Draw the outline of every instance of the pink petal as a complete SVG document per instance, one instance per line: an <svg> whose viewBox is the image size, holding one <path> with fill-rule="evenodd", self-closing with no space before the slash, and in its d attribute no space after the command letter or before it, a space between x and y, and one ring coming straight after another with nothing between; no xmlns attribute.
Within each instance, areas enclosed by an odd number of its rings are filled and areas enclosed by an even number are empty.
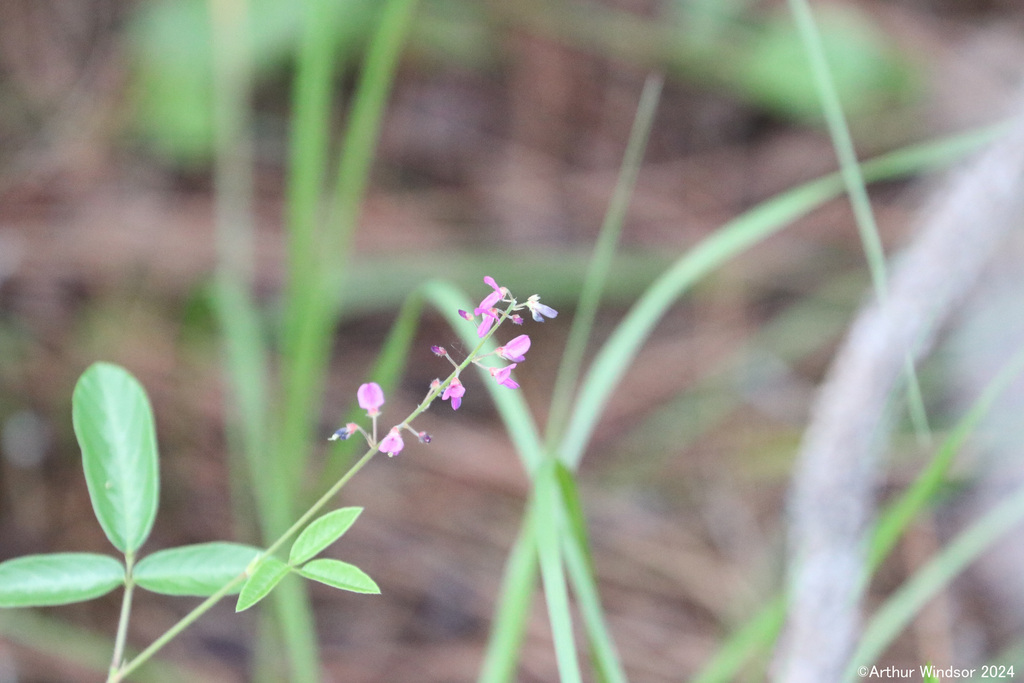
<svg viewBox="0 0 1024 683"><path fill-rule="evenodd" d="M507 360L517 362L521 362L525 360L525 353L529 350L531 343L530 339L528 335L519 335L513 339L507 344L498 348L496 351L498 355Z"/></svg>
<svg viewBox="0 0 1024 683"><path fill-rule="evenodd" d="M379 409L385 402L385 398L382 390L378 383L371 382L371 383L362 384L357 391L357 398L359 406L368 412L369 417L380 413Z"/></svg>
<svg viewBox="0 0 1024 683"><path fill-rule="evenodd" d="M390 457L399 453L405 446L398 427L393 427L388 434L382 441L379 447L379 451L386 453Z"/></svg>

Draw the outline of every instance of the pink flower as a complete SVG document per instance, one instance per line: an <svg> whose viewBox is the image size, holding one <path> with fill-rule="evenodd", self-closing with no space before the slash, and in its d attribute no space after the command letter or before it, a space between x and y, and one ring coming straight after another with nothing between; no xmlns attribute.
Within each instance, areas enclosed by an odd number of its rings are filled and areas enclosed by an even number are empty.
<svg viewBox="0 0 1024 683"><path fill-rule="evenodd" d="M530 347L531 343L530 338L526 334L515 337L507 344L496 349L496 353L505 360L512 361L517 363L525 360L525 354Z"/></svg>
<svg viewBox="0 0 1024 683"><path fill-rule="evenodd" d="M456 410L460 407L462 398L465 394L465 388L456 376L445 389L442 395L442 400L447 400L451 399L452 410Z"/></svg>
<svg viewBox="0 0 1024 683"><path fill-rule="evenodd" d="M499 301L504 298L507 292L506 288L498 286L494 279L489 276L484 276L484 282L492 287L493 291L485 297L474 311L474 314L478 315L490 309Z"/></svg>
<svg viewBox="0 0 1024 683"><path fill-rule="evenodd" d="M479 338L483 338L491 328L494 322L498 319L499 313L495 308L491 308L482 312L480 308L476 310L483 313L482 321L478 326L477 334Z"/></svg>
<svg viewBox="0 0 1024 683"><path fill-rule="evenodd" d="M379 451L386 453L390 458L401 452L404 447L404 442L401 436L399 427L397 426L391 429L386 437L382 441L379 446Z"/></svg>
<svg viewBox="0 0 1024 683"><path fill-rule="evenodd" d="M517 366L516 362L510 365L500 368L490 368L488 369L492 377L500 384L509 388L516 389L521 386L510 377L510 372Z"/></svg>
<svg viewBox="0 0 1024 683"><path fill-rule="evenodd" d="M382 389L376 382L362 384L357 391L357 398L359 406L367 411L368 416L373 417L380 413L380 408L385 402L385 398Z"/></svg>

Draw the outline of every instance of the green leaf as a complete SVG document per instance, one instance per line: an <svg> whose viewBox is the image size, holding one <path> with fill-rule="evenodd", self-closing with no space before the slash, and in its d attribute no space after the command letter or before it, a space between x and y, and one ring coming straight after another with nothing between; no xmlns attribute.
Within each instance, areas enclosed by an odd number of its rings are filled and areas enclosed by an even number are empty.
<svg viewBox="0 0 1024 683"><path fill-rule="evenodd" d="M299 570L300 574L306 578L320 582L333 587L358 593L379 594L380 590L376 583L362 570L348 563L331 559L317 559L306 564Z"/></svg>
<svg viewBox="0 0 1024 683"><path fill-rule="evenodd" d="M74 429L82 451L84 471L93 508L102 528L113 545L124 553L134 552L144 543L150 532L157 510L159 486L157 445L152 410L144 389L133 376L121 367L107 363L95 363L84 372L74 390L72 401Z"/></svg>
<svg viewBox="0 0 1024 683"><path fill-rule="evenodd" d="M295 541L290 551L289 564L296 566L301 564L312 558L338 539L351 527L363 510L361 507L347 507L333 511L322 516L308 525Z"/></svg>
<svg viewBox="0 0 1024 683"><path fill-rule="evenodd" d="M194 596L207 597L219 591L224 585L244 572L248 566L262 551L258 548L240 544L221 542L212 542L169 549L156 552L142 559L134 568L133 577L138 585L154 592L169 595Z"/></svg>
<svg viewBox="0 0 1024 683"><path fill-rule="evenodd" d="M25 556L0 563L0 607L23 607L60 605L84 601L104 595L123 583L125 571L121 563L109 556L87 553L57 553Z"/></svg>
<svg viewBox="0 0 1024 683"><path fill-rule="evenodd" d="M267 557L257 566L242 588L236 606L236 612L241 612L251 607L268 595L273 589L288 573L292 568L275 557Z"/></svg>

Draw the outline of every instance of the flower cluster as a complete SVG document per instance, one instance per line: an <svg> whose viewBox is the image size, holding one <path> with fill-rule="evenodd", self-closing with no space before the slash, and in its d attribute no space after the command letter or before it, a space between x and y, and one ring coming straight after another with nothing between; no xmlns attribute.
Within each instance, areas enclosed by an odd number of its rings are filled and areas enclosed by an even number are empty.
<svg viewBox="0 0 1024 683"><path fill-rule="evenodd" d="M505 287L500 286L488 275L483 282L492 288L471 314L460 309L459 316L477 325L477 337L482 340L463 362L456 362L442 346L432 346L431 351L437 356L446 358L455 369L444 381L437 379L432 381L426 397L406 420L390 429L386 436L377 443L377 419L385 399L381 387L375 383L362 384L357 393L358 405L366 411L372 423L370 432L355 423L347 424L332 435L329 440L345 440L357 433L361 433L370 446L393 457L404 448L403 431L413 433L421 443L430 443L431 437L425 432L417 431L410 426L412 420L427 409L437 397L449 402L454 410L458 410L467 391L460 379L461 372L471 364L484 368L498 384L515 390L520 386L511 376L512 371L523 361L532 344L528 335L520 334L492 352L482 353L481 349L502 323L508 320L519 326L524 321L517 311L528 310L535 321L543 322L545 318L554 318L559 314L553 308L541 303L539 295L532 295L523 303L518 302ZM509 365L489 366L482 361L490 356L497 356Z"/></svg>

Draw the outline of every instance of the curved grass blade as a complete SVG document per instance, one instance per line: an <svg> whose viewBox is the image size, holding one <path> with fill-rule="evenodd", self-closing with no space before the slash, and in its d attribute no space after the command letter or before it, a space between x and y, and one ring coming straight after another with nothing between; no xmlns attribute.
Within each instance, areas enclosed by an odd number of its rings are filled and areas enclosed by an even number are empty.
<svg viewBox="0 0 1024 683"><path fill-rule="evenodd" d="M227 583L244 572L249 565L262 551L258 548L241 544L222 542L210 542L179 547L158 551L140 560L131 573L137 585L153 592L168 595L207 597L216 593ZM240 587L228 594L239 593Z"/></svg>
<svg viewBox="0 0 1024 683"><path fill-rule="evenodd" d="M879 516L874 527L868 552L870 573L878 569L913 520L941 489L953 458L1000 395L1024 368L1024 350L1012 357L986 386L961 419L955 424L926 467L915 479ZM781 631L786 613L786 601L780 593L772 599L740 628L732 634L693 679L693 683L722 683L733 679L744 664L758 652L766 652Z"/></svg>
<svg viewBox="0 0 1024 683"><path fill-rule="evenodd" d="M856 680L855 667L875 661L927 603L971 563L1024 520L1024 487L999 504L961 533L935 557L920 569L897 591L887 600L869 621L844 677L844 681Z"/></svg>
<svg viewBox="0 0 1024 683"><path fill-rule="evenodd" d="M537 547L534 526L537 522L531 506L527 506L519 535L507 559L497 607L491 628L484 660L478 679L479 683L507 683L514 680L521 647L531 606L531 600L537 586Z"/></svg>
<svg viewBox="0 0 1024 683"><path fill-rule="evenodd" d="M644 292L596 355L579 391L577 402L559 451L566 465L575 470L608 401L650 333L669 307L693 284L732 258L777 232L841 192L844 186L836 173L787 191L769 200L731 221L683 255ZM990 140L1003 127L987 129L891 153L863 165L864 176L869 179L891 178L927 169L950 161Z"/></svg>
<svg viewBox="0 0 1024 683"><path fill-rule="evenodd" d="M111 543L123 553L133 553L144 543L150 532L157 511L159 487L158 458L153 413L145 391L135 378L123 368L109 363L95 363L82 374L73 392L72 407L74 430L82 451L84 471L93 508L99 522Z"/></svg>
<svg viewBox="0 0 1024 683"><path fill-rule="evenodd" d="M0 563L0 607L28 607L61 605L84 601L99 597L124 584L125 568L120 562L108 556L89 553L56 553L24 556Z"/></svg>

